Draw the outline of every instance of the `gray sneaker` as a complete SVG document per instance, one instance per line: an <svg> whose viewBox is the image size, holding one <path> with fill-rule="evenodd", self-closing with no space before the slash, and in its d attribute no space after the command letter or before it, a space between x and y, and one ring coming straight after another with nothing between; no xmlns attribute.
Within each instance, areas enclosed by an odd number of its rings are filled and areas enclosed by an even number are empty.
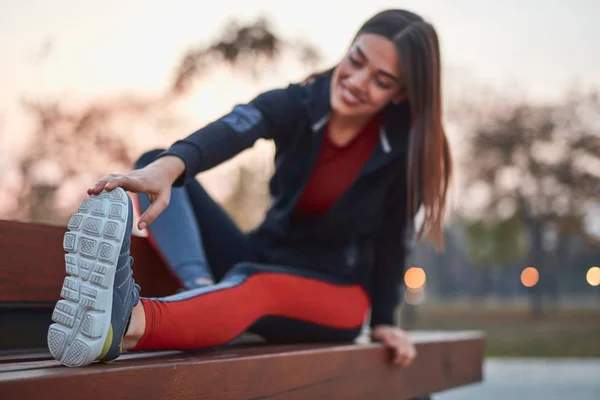
<svg viewBox="0 0 600 400"><path fill-rule="evenodd" d="M134 282L131 268L133 261L129 254L133 216L133 210L130 198L123 189L117 188L110 192L103 191L99 196L91 196L82 202L77 213L73 215L68 224L68 231L64 236L63 247L66 252L65 259L67 276L64 281L61 293L62 300L57 302L52 317L54 323L50 326L47 339L49 349L54 358L66 366L75 367L88 365L95 360L108 361L116 359L121 353L122 339L125 333L133 307L139 302L139 287Z"/></svg>

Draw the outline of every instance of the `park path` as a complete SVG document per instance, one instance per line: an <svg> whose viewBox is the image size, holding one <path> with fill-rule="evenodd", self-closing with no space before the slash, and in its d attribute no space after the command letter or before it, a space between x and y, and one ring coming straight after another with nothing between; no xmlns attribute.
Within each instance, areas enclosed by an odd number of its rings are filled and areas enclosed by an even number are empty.
<svg viewBox="0 0 600 400"><path fill-rule="evenodd" d="M487 360L484 367L484 379L483 383L449 391L435 395L432 400L498 400L502 399L519 400L523 399L534 400L540 399L547 400L600 400L600 359L543 359L493 358Z"/></svg>

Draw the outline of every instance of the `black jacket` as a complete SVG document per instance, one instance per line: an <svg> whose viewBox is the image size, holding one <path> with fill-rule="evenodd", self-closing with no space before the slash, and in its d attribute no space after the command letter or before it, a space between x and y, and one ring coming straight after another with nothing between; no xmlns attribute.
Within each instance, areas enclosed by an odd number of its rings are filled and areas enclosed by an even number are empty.
<svg viewBox="0 0 600 400"><path fill-rule="evenodd" d="M384 112L379 144L354 183L325 216L316 219L298 215L294 212L295 206L308 180L319 153L330 108L330 75L324 75L305 85L295 84L261 94L247 104L238 105L228 114L174 144L162 155L174 155L180 157L186 165L186 171L174 184L180 186L200 172L211 168L252 146L260 138L273 140L276 147L274 174L270 182L272 204L263 223L250 234L262 244L270 263L292 266L330 273L346 281L362 284L372 298L371 326L393 323L394 308L398 305L408 246L412 241L412 220L406 217L406 172L410 117L408 105L390 105Z"/></svg>

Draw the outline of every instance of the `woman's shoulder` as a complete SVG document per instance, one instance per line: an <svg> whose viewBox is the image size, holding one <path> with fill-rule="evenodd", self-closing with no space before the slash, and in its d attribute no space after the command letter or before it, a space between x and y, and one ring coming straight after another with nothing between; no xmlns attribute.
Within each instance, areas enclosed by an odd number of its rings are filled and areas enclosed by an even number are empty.
<svg viewBox="0 0 600 400"><path fill-rule="evenodd" d="M311 118L314 113L321 114L322 109L327 111L329 107L329 86L326 76L315 76L310 82L306 81L291 83L285 86L264 91L252 100L250 104L258 109L265 114L270 116L275 119L292 119L296 120L303 117Z"/></svg>
<svg viewBox="0 0 600 400"><path fill-rule="evenodd" d="M301 85L297 84L290 84L286 87L275 88L263 92L250 101L248 105L255 109L259 110L261 114L269 120L276 123L281 124L297 121L304 113L305 93Z"/></svg>

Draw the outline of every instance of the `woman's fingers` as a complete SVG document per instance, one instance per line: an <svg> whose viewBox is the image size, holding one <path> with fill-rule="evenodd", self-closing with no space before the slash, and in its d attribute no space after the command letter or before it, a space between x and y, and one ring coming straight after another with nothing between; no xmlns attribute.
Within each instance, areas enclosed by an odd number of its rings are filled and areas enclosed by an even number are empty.
<svg viewBox="0 0 600 400"><path fill-rule="evenodd" d="M396 351L396 356L394 362L394 363L403 367L405 367L409 365L412 360L410 357L409 352L405 349L397 346Z"/></svg>
<svg viewBox="0 0 600 400"><path fill-rule="evenodd" d="M409 341L400 337L396 346L396 352L395 363L404 367L406 367L411 364L414 359L416 355L416 350L413 344Z"/></svg>
<svg viewBox="0 0 600 400"><path fill-rule="evenodd" d="M144 192L148 192L149 190L139 178L133 174L128 174L124 175L119 175L112 178L106 183L105 188L108 192L119 187L127 191L135 193Z"/></svg>
<svg viewBox="0 0 600 400"><path fill-rule="evenodd" d="M393 358L392 362L397 365L403 365L406 355L405 349L401 340L394 334L388 335L388 340L386 340L386 344L393 349Z"/></svg>
<svg viewBox="0 0 600 400"><path fill-rule="evenodd" d="M138 223L138 228L142 230L155 220L169 204L170 198L171 183L165 178L160 170L140 169L142 170L135 170L126 174L108 174L87 190L89 195L98 195L104 190L111 191L119 187L129 192L136 193L144 193L148 195L151 201L150 207L142 215Z"/></svg>
<svg viewBox="0 0 600 400"><path fill-rule="evenodd" d="M378 338L384 343L384 345L392 350L392 363L397 364L401 364L404 357L402 348L398 339L396 335L394 335L391 331L383 334Z"/></svg>
<svg viewBox="0 0 600 400"><path fill-rule="evenodd" d="M395 334L391 333L384 335L382 339L387 346L393 349L393 363L400 366L405 367L411 364L414 359L416 355L416 350L414 346L407 336Z"/></svg>
<svg viewBox="0 0 600 400"><path fill-rule="evenodd" d="M101 193L105 188L106 184L112 179L118 176L119 175L113 174L109 174L100 179L99 181L87 190L88 195L97 195Z"/></svg>
<svg viewBox="0 0 600 400"><path fill-rule="evenodd" d="M392 355L391 360L393 364L400 365L404 367L410 365L415 358L417 353L414 345L410 339L409 335L405 332L396 327L385 325L381 325L374 328L372 335L373 339L383 342L385 346L392 350Z"/></svg>
<svg viewBox="0 0 600 400"><path fill-rule="evenodd" d="M141 230L145 229L149 224L153 222L168 205L170 200L170 191L168 190L161 193L152 201L149 207L142 215L139 220L138 224L138 228Z"/></svg>
<svg viewBox="0 0 600 400"><path fill-rule="evenodd" d="M139 178L135 172L127 174L111 174L107 175L101 179L87 191L89 195L98 195L104 190L111 191L119 187L123 188L124 190L136 193L141 192L148 192L149 188L145 187L143 181Z"/></svg>

